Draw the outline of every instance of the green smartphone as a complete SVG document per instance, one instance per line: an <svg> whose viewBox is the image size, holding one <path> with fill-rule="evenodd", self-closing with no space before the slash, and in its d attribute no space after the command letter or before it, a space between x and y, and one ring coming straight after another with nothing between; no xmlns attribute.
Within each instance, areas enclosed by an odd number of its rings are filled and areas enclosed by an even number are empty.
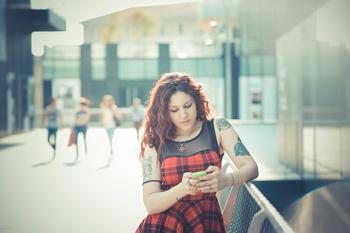
<svg viewBox="0 0 350 233"><path fill-rule="evenodd" d="M193 173L192 174L192 179L196 179L201 176L207 175L207 172L205 171L201 171Z"/></svg>

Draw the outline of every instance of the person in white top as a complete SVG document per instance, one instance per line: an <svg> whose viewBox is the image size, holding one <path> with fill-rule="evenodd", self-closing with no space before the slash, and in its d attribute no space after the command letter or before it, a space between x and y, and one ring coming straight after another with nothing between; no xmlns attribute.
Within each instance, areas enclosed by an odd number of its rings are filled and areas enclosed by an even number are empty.
<svg viewBox="0 0 350 233"><path fill-rule="evenodd" d="M100 106L101 112L101 122L107 133L108 138L110 146L110 160L113 159L113 144L112 146L114 132L119 123L118 116L118 108L112 95L104 95L101 102Z"/></svg>

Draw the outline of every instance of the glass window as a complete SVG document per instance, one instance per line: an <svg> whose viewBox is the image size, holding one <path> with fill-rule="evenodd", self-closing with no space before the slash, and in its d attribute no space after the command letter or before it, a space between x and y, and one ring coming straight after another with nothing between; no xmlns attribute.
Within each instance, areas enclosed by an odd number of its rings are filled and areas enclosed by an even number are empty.
<svg viewBox="0 0 350 233"><path fill-rule="evenodd" d="M318 65L315 60L314 60L312 56L303 56L302 61L302 65L304 77L307 77L308 79L304 80L306 81L313 77L317 77L318 75Z"/></svg>
<svg viewBox="0 0 350 233"><path fill-rule="evenodd" d="M171 70L176 71L188 73L190 75L194 77L198 77L197 70L198 70L197 65L196 59L173 59L172 58L170 68L171 66Z"/></svg>
<svg viewBox="0 0 350 233"><path fill-rule="evenodd" d="M273 56L263 56L263 62L262 66L263 70L263 75L275 75L275 60Z"/></svg>
<svg viewBox="0 0 350 233"><path fill-rule="evenodd" d="M211 58L216 57L221 57L223 52L221 43L216 43L209 45L205 45L206 42L204 38L203 41L195 40L197 41L186 41L186 44L182 41L170 43L170 57L176 59L198 58L199 57L207 57Z"/></svg>
<svg viewBox="0 0 350 233"><path fill-rule="evenodd" d="M44 60L43 63L43 78L46 79L52 79L52 78L54 75L54 68L51 64L51 60Z"/></svg>
<svg viewBox="0 0 350 233"><path fill-rule="evenodd" d="M92 60L92 79L95 80L105 80L106 78L106 63L104 59L96 59Z"/></svg>
<svg viewBox="0 0 350 233"><path fill-rule="evenodd" d="M45 57L52 58L61 59L65 58L70 59L79 59L80 57L80 46L56 46L53 48L45 48Z"/></svg>
<svg viewBox="0 0 350 233"><path fill-rule="evenodd" d="M213 59L200 59L198 60L199 62L197 74L200 77L222 77L224 76L223 71L223 62L221 59L215 58L211 58Z"/></svg>
<svg viewBox="0 0 350 233"><path fill-rule="evenodd" d="M247 68L248 64L247 58L246 56L242 56L240 59L240 74L243 75L248 75L249 73L248 66Z"/></svg>
<svg viewBox="0 0 350 233"><path fill-rule="evenodd" d="M250 56L248 57L249 69L249 74L252 75L260 75L262 74L261 67L261 57L259 56Z"/></svg>
<svg viewBox="0 0 350 233"><path fill-rule="evenodd" d="M106 56L106 48L105 44L93 43L95 44L91 44L91 58L95 58L99 59L100 58L105 58Z"/></svg>
<svg viewBox="0 0 350 233"><path fill-rule="evenodd" d="M118 77L121 79L133 80L152 79L156 79L158 75L158 60L156 59L120 59L119 62Z"/></svg>
<svg viewBox="0 0 350 233"><path fill-rule="evenodd" d="M171 62L171 70L176 71L184 72L194 77L223 77L223 63L222 59L216 58L205 58L203 59L172 59Z"/></svg>
<svg viewBox="0 0 350 233"><path fill-rule="evenodd" d="M159 54L158 49L158 44L152 43L120 43L118 46L118 57L121 58L158 58Z"/></svg>
<svg viewBox="0 0 350 233"><path fill-rule="evenodd" d="M3 6L5 1L0 1L0 37L0 62L4 62L6 59L6 24L5 26L6 21L5 16L5 12L4 14L5 9Z"/></svg>
<svg viewBox="0 0 350 233"><path fill-rule="evenodd" d="M144 60L143 66L144 65L145 74L144 78L147 79L156 79L154 78L158 77L158 60L154 59L155 60Z"/></svg>
<svg viewBox="0 0 350 233"><path fill-rule="evenodd" d="M43 75L44 79L65 78L79 78L80 76L80 61L78 60L44 60L43 65Z"/></svg>

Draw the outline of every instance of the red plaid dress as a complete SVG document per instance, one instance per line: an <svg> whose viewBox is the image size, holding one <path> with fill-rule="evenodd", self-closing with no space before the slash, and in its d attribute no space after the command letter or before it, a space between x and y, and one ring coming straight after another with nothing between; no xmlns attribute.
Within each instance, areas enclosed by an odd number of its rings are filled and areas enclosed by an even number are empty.
<svg viewBox="0 0 350 233"><path fill-rule="evenodd" d="M137 233L141 232L148 233L166 233L171 232L175 233L188 232L202 233L201 232L220 233L225 231L222 215L215 193L201 193L196 195L188 195L177 202L167 210L157 214L148 215L141 223L136 231ZM198 136L190 140L183 143L185 151L179 152L180 143L168 140L164 152L160 157L161 169L161 187L164 191L169 189L181 182L182 177L185 172L195 172L207 169L211 165L221 167L222 156L219 151L212 122L212 121L204 123Z"/></svg>

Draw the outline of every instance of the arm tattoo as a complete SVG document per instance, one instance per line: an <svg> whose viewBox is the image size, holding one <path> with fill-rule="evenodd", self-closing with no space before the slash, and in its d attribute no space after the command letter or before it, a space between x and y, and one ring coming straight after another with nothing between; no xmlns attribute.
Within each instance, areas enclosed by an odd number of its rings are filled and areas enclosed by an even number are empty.
<svg viewBox="0 0 350 233"><path fill-rule="evenodd" d="M152 179L152 157L150 156L146 158L144 158L143 165L143 180L144 182L148 180Z"/></svg>
<svg viewBox="0 0 350 233"><path fill-rule="evenodd" d="M238 136L236 144L234 146L234 152L236 156L239 156L250 155L248 151L244 145L243 144L240 138Z"/></svg>
<svg viewBox="0 0 350 233"><path fill-rule="evenodd" d="M217 125L220 133L223 129L224 130L229 129L231 126L229 122L224 118L221 118L217 119Z"/></svg>

